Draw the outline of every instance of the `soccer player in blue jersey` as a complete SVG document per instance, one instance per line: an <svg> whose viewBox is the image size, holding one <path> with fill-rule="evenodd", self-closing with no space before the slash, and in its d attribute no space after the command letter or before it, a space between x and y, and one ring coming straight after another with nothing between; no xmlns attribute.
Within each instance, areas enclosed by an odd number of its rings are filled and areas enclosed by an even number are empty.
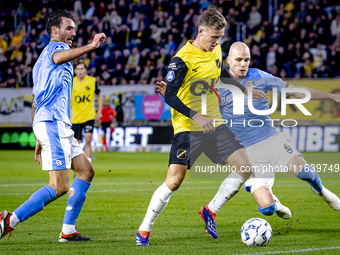
<svg viewBox="0 0 340 255"><path fill-rule="evenodd" d="M338 211L340 210L340 201L337 196L322 185L321 180L317 173L312 166L308 164L300 153L283 134L275 129L269 115L256 115L249 110L247 98L244 101L244 115L233 115L233 109L232 94L230 90L223 88L218 92L223 104L220 108L223 119L228 121L227 125L239 138L245 147L249 158L252 163L257 169L261 170L261 166L270 169L270 166L286 166L296 177L309 183L312 187L312 191L328 203L331 208ZM232 76L241 83L249 87L255 88L264 92L271 91L275 88L281 93L282 88L303 88L298 86L287 83L282 80L256 68L249 68L251 58L249 49L247 45L241 42L235 42L230 48L227 59L230 69L229 71ZM265 215L271 215L279 209L282 209L280 203L272 193L271 188L274 182L274 171L269 171L265 173L260 171L254 171L251 178L245 183L246 190L252 193L258 205L259 211ZM340 95L320 92L309 88L303 87L310 92L312 100L332 100L336 102L340 102ZM255 109L260 110L269 110L269 102L261 99L252 101ZM296 98L304 98L305 94L298 92L290 92L288 93ZM249 120L252 120L250 125L248 125Z"/></svg>
<svg viewBox="0 0 340 255"><path fill-rule="evenodd" d="M223 104L220 108L223 120L228 120L227 125L237 136L246 148L247 154L253 166L261 170L260 166L286 166L300 179L308 182L312 187L313 192L327 202L332 209L340 211L340 200L336 195L323 186L317 173L312 166L308 165L302 156L282 133L277 131L272 125L272 121L268 115L256 115L250 112L245 98L245 115L233 115L233 97L230 90L226 89L219 89L219 95ZM243 43L237 42L231 46L227 60L230 67L230 74L242 84L248 86L252 85L258 90L265 92L276 87L280 93L283 87L293 87L298 88L299 86L288 84L280 79L258 69L249 69L250 57L249 48ZM274 181L274 172L268 172L254 171L251 178L245 182L246 191L251 192L258 205L258 210L264 215L269 216L275 213L280 217L284 219L289 219L292 215L289 209L281 204L277 198L272 192L272 188ZM306 88L311 92L311 99L320 100L333 100L336 102L340 102L340 95L325 93ZM269 101L262 99L253 101L254 108L258 110L267 110L269 106ZM157 90L163 97L166 89L165 82L157 82ZM222 197L217 194L210 203L221 204ZM243 123L247 123L252 120L251 125L255 126L258 120L258 126L267 123L261 127L243 126ZM300 93L290 93L297 98L304 98L305 95ZM215 218L218 211L222 206L212 211Z"/></svg>
<svg viewBox="0 0 340 255"><path fill-rule="evenodd" d="M12 213L2 211L0 217L0 239L14 230L15 226L42 210L45 206L68 192L68 201L65 213L62 231L59 237L59 242L78 241L92 241L92 238L86 237L77 232L75 224L86 198L86 194L94 175L94 170L74 137L74 133L71 128L70 111L70 102L73 78L73 65L71 61L86 53L99 47L101 42L106 42L106 37L104 33L95 34L93 41L89 44L80 48L70 49L73 40L76 34L76 27L73 16L67 10L58 10L50 15L46 20L46 29L50 37L50 42L41 53L33 69L33 79L34 83L32 111L33 129L36 138L35 159L38 164L42 163L42 169L49 172L49 184L37 191ZM70 189L69 182L70 168L74 171L76 177Z"/></svg>

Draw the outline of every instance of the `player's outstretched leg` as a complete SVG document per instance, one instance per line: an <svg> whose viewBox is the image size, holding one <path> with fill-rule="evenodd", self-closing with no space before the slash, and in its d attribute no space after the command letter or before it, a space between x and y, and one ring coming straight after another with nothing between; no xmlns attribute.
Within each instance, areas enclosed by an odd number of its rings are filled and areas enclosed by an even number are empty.
<svg viewBox="0 0 340 255"><path fill-rule="evenodd" d="M205 222L205 228L211 237L217 238L218 236L215 224L215 217L217 213L240 189L247 179L251 176L252 172L252 166L250 162L245 149L241 148L233 152L225 161L231 165L236 171L229 174L225 180L222 183L218 191L215 196L208 205L201 208L200 212L202 212L201 215Z"/></svg>
<svg viewBox="0 0 340 255"><path fill-rule="evenodd" d="M218 237L215 222L216 215L219 210L238 192L243 184L247 179L235 172L233 172L224 180L215 196L209 204L201 207L200 213L205 223L205 228L209 235L215 239Z"/></svg>
<svg viewBox="0 0 340 255"><path fill-rule="evenodd" d="M166 206L171 196L180 186L186 174L187 168L187 164L170 164L168 171L166 180L154 193L152 197L145 216L142 223L137 231L136 238L136 244L139 246L150 246L150 233L153 225L156 219L160 214Z"/></svg>
<svg viewBox="0 0 340 255"><path fill-rule="evenodd" d="M254 177L249 180L245 183L245 187L248 192L252 192L253 197L258 205L258 209L262 214L266 216L270 216L276 213L280 218L285 219L291 219L292 215L288 207L282 205L279 200L272 192L271 188L274 182L274 178L260 178Z"/></svg>
<svg viewBox="0 0 340 255"><path fill-rule="evenodd" d="M150 246L150 233L153 225L156 219L160 214L162 211L166 206L171 196L174 192L175 191L170 190L166 184L165 181L154 193L151 200L147 210L147 212L142 223L139 228L136 235L136 245L141 246Z"/></svg>
<svg viewBox="0 0 340 255"><path fill-rule="evenodd" d="M14 230L15 229L10 226L10 219L12 216L12 214L7 211L2 211L0 215L0 239L1 239L6 235Z"/></svg>
<svg viewBox="0 0 340 255"><path fill-rule="evenodd" d="M57 195L54 189L51 186L47 185L42 188L31 195L30 199L27 200L13 212L13 214L7 212L6 210L1 213L1 232L0 239L8 233L14 230L14 227L19 223L24 221L30 217L41 211L45 206L56 199L57 199Z"/></svg>
<svg viewBox="0 0 340 255"><path fill-rule="evenodd" d="M320 191L315 190L317 189L312 188L312 191L317 195L323 199L331 208L337 211L340 211L340 201L339 197L327 189L328 188L322 187L324 188Z"/></svg>
<svg viewBox="0 0 340 255"><path fill-rule="evenodd" d="M281 204L281 203L277 197L273 194L272 195L274 200L276 204L277 210L275 212L277 216L283 219L290 219L292 216L292 214L289 208Z"/></svg>
<svg viewBox="0 0 340 255"><path fill-rule="evenodd" d="M66 209L64 218L63 227L59 237L59 242L78 241L93 241L93 238L86 237L77 232L75 224L76 220L79 215L86 198L86 193L91 183L83 180L76 177L69 191L68 199L68 203Z"/></svg>
<svg viewBox="0 0 340 255"><path fill-rule="evenodd" d="M65 213L62 230L59 237L59 242L80 241L93 241L93 238L86 237L77 232L75 224L81 210L86 199L86 194L91 184L91 182L94 176L94 171L91 164L86 157L84 153L82 153L72 159L72 168L77 176L74 181L68 193L68 200Z"/></svg>
<svg viewBox="0 0 340 255"><path fill-rule="evenodd" d="M327 189L322 185L321 179L318 174L315 170L313 166L306 164L303 158L298 156L291 159L289 163L288 162L288 166L291 164L296 166L303 165L303 166L300 171L296 174L297 178L298 178L309 183L312 187L312 191L317 195L327 202L327 203L331 208L335 210L340 211L340 199L333 193Z"/></svg>

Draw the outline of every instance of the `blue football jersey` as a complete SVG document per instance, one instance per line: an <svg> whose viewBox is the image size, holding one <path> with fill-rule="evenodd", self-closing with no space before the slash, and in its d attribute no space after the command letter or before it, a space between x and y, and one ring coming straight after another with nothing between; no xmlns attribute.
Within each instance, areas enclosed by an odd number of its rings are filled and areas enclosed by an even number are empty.
<svg viewBox="0 0 340 255"><path fill-rule="evenodd" d="M246 95L244 95L244 114L240 115L233 115L233 97L230 89L219 89L219 95L222 102L220 109L223 119L228 121L227 125L241 141L245 147L248 147L264 140L270 137L278 132L275 128L269 115L256 115L249 110L248 103L248 99ZM255 88L264 92L271 91L276 86L278 93L281 93L281 89L289 85L281 79L255 68L250 68L246 77L238 81L245 86ZM256 110L265 110L269 109L269 102L263 99L258 99L260 100L252 99L253 105Z"/></svg>
<svg viewBox="0 0 340 255"><path fill-rule="evenodd" d="M59 120L71 125L70 114L70 103L73 81L73 65L71 61L60 65L55 64L52 59L53 54L59 51L69 50L69 46L63 42L51 41L43 50L33 68L33 92L34 98L33 102L36 110L33 123L33 127L36 122Z"/></svg>

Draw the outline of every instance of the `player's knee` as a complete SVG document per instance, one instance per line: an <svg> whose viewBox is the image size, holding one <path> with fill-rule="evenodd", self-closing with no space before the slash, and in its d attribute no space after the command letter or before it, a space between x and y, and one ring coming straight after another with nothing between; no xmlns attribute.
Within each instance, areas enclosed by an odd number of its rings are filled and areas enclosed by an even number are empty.
<svg viewBox="0 0 340 255"><path fill-rule="evenodd" d="M89 174L89 179L91 179L92 180L95 174L95 170L91 167Z"/></svg>
<svg viewBox="0 0 340 255"><path fill-rule="evenodd" d="M176 191L180 186L182 182L181 180L177 179L172 179L171 181L167 181L166 183L170 190L172 191Z"/></svg>
<svg viewBox="0 0 340 255"><path fill-rule="evenodd" d="M69 188L69 183L63 183L65 184L61 184L57 185L59 186L53 187L56 193L57 197L58 197L62 196L68 192Z"/></svg>
<svg viewBox="0 0 340 255"><path fill-rule="evenodd" d="M91 164L86 170L85 169L81 175L82 178L81 179L88 181L90 181L91 182L95 174L95 172Z"/></svg>
<svg viewBox="0 0 340 255"><path fill-rule="evenodd" d="M91 147L91 140L86 140L86 147L89 147L87 146Z"/></svg>
<svg viewBox="0 0 340 255"><path fill-rule="evenodd" d="M274 203L266 207L262 208L261 209L258 205L258 209L263 215L267 216L270 216L274 214L276 212L277 208L277 207L276 203Z"/></svg>

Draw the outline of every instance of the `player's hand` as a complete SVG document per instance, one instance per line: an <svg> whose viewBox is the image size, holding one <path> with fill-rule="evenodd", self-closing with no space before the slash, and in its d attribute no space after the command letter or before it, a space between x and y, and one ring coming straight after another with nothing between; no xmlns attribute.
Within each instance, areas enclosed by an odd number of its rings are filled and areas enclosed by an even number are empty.
<svg viewBox="0 0 340 255"><path fill-rule="evenodd" d="M332 98L336 103L340 103L340 94L334 94L333 93Z"/></svg>
<svg viewBox="0 0 340 255"><path fill-rule="evenodd" d="M96 117L96 121L100 122L100 121L102 117L102 116L101 112L97 112Z"/></svg>
<svg viewBox="0 0 340 255"><path fill-rule="evenodd" d="M117 122L113 122L110 124L110 128L114 128L118 126L118 123Z"/></svg>
<svg viewBox="0 0 340 255"><path fill-rule="evenodd" d="M213 120L209 118L199 115L201 114L196 113L192 118L199 126L203 131L204 133L212 131L215 131L215 126L214 128Z"/></svg>
<svg viewBox="0 0 340 255"><path fill-rule="evenodd" d="M267 101L268 101L268 94L260 90L256 89L252 89L252 98L255 99L259 100L261 98ZM248 97L248 88L246 88L246 91L245 89L244 94L246 94Z"/></svg>
<svg viewBox="0 0 340 255"><path fill-rule="evenodd" d="M158 93L163 97L164 97L166 89L166 83L163 81L159 82L156 82L156 86L155 86L157 90Z"/></svg>
<svg viewBox="0 0 340 255"><path fill-rule="evenodd" d="M105 34L104 33L100 33L95 35L91 44L91 45L93 48L94 49L98 48L100 46L100 42L104 43L105 42L107 38Z"/></svg>
<svg viewBox="0 0 340 255"><path fill-rule="evenodd" d="M41 149L42 149L40 144L38 140L36 140L35 151L35 162L38 162L39 166L41 162Z"/></svg>

